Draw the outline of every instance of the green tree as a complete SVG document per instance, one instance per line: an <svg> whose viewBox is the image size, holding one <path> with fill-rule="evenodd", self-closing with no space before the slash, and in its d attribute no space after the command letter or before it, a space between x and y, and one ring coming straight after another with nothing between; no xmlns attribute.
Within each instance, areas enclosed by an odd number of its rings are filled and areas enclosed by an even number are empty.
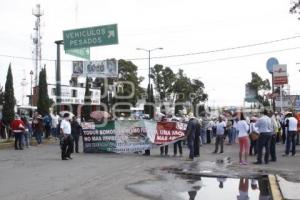
<svg viewBox="0 0 300 200"><path fill-rule="evenodd" d="M14 118L15 114L14 110L16 102L15 99L14 95L13 78L11 69L11 65L10 63L8 70L6 78L5 88L4 95L4 101L2 113L3 117L3 122L7 125L11 124L10 123Z"/></svg>
<svg viewBox="0 0 300 200"><path fill-rule="evenodd" d="M185 75L182 69L179 69L178 73L176 75L176 80L173 87L174 97L176 105L175 108L175 114L178 114L180 110L183 110L184 106L184 104L188 102L190 99L190 94L192 93L191 82L189 78Z"/></svg>
<svg viewBox="0 0 300 200"><path fill-rule="evenodd" d="M92 79L88 77L86 77L86 83L85 90L84 103L83 107L81 111L81 115L85 120L89 120L90 119L91 107L91 92L90 90Z"/></svg>
<svg viewBox="0 0 300 200"><path fill-rule="evenodd" d="M168 94L172 93L173 91L173 86L176 80L176 76L172 70L168 67L165 67L165 68L161 65L155 65L151 70L151 78L153 79L155 86L155 88L159 95L161 101L164 101Z"/></svg>
<svg viewBox="0 0 300 200"><path fill-rule="evenodd" d="M109 85L113 85L114 83L114 79L112 78L106 78L98 77L94 79L93 86L97 88L100 88L101 94L100 100L101 104L100 106L100 110L107 111L108 113L109 107L110 106L112 106L114 102L114 100L111 96L111 91L109 91Z"/></svg>
<svg viewBox="0 0 300 200"><path fill-rule="evenodd" d="M44 116L44 115L49 114L50 101L48 93L48 87L47 80L46 69L45 67L40 71L39 76L39 83L38 87L39 93L38 91L37 109L38 113L39 113Z"/></svg>
<svg viewBox="0 0 300 200"><path fill-rule="evenodd" d="M198 115L203 110L200 105L198 104L202 102L204 103L208 98L208 94L204 93L204 89L205 87L203 82L197 79L192 80L185 75L183 70L181 68L176 75L176 80L174 84L172 89L173 93L174 93L176 106L175 107L175 113L178 114L179 110L183 109L185 104L188 103L193 107L189 109L192 110Z"/></svg>
<svg viewBox="0 0 300 200"><path fill-rule="evenodd" d="M2 107L4 100L4 93L3 88L4 87L0 86L0 104Z"/></svg>
<svg viewBox="0 0 300 200"><path fill-rule="evenodd" d="M190 96L190 100L193 106L193 110L197 113L195 113L198 117L204 110L205 112L204 106L199 106L200 103L208 100L208 96L204 91L204 89L205 87L203 82L197 79L193 79L191 82L191 84L192 92L193 92Z"/></svg>
<svg viewBox="0 0 300 200"><path fill-rule="evenodd" d="M264 98L264 97L261 93L261 92L270 90L271 88L270 83L268 79L263 80L256 72L252 72L251 75L251 82L248 82L246 85L255 91L256 91L256 98L257 102L263 105L264 106L270 106L270 104L268 100Z"/></svg>
<svg viewBox="0 0 300 200"><path fill-rule="evenodd" d="M292 3L292 7L290 8L290 12L291 14L295 14L299 13L300 9L300 0L296 0L298 1L293 1Z"/></svg>
<svg viewBox="0 0 300 200"><path fill-rule="evenodd" d="M118 97L119 96L121 96L121 98L116 99L115 97L114 102L123 103L129 103L133 106L137 106L136 105L137 100L141 97L144 92L144 89L140 87L140 83L142 82L144 78L142 77L138 77L137 72L138 67L130 61L128 61L120 59L118 62L118 81L120 81L120 87L122 87L122 90L117 90ZM124 104L124 105L119 106L116 108L121 109L130 109L130 106ZM121 83L123 82L121 81L127 81L131 83L133 85ZM128 98L122 98L123 95L124 96L129 96L132 95L132 97Z"/></svg>

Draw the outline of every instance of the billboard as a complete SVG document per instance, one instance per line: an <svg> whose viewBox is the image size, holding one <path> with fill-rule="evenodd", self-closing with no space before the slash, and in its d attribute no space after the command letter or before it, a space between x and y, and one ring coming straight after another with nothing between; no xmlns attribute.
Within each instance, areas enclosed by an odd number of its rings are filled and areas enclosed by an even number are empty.
<svg viewBox="0 0 300 200"><path fill-rule="evenodd" d="M109 59L111 60L90 61L73 61L73 72L72 76L79 77L77 76L88 77L117 77L118 75L118 61L114 59Z"/></svg>
<svg viewBox="0 0 300 200"><path fill-rule="evenodd" d="M257 91L253 88L249 86L246 84L245 87L245 101L248 102L255 102L256 100L257 95Z"/></svg>
<svg viewBox="0 0 300 200"><path fill-rule="evenodd" d="M283 85L288 83L287 69L287 65L274 65L273 70L273 84L276 85Z"/></svg>

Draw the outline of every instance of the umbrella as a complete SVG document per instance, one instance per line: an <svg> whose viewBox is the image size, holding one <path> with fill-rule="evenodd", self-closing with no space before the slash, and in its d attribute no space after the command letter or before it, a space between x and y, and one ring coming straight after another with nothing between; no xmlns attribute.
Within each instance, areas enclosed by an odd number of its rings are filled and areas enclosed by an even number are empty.
<svg viewBox="0 0 300 200"><path fill-rule="evenodd" d="M104 118L106 118L106 119L110 117L110 114L108 112L104 111L93 111L92 113L91 111L90 117L92 117L92 118L97 120L99 121Z"/></svg>
<svg viewBox="0 0 300 200"><path fill-rule="evenodd" d="M68 113L69 114L71 118L75 116L72 112L68 111L62 111L58 114L61 114L59 115L63 117L65 113Z"/></svg>

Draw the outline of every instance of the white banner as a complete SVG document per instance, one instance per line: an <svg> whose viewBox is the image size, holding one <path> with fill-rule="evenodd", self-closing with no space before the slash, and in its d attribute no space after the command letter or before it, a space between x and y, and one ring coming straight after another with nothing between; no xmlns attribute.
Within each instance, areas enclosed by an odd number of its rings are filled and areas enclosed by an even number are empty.
<svg viewBox="0 0 300 200"><path fill-rule="evenodd" d="M77 76L90 77L117 77L118 75L118 61L114 59L109 59L111 60L91 61L73 61L73 72L72 76L79 77Z"/></svg>
<svg viewBox="0 0 300 200"><path fill-rule="evenodd" d="M287 65L274 65L273 68L273 76L276 77L286 77L287 75Z"/></svg>

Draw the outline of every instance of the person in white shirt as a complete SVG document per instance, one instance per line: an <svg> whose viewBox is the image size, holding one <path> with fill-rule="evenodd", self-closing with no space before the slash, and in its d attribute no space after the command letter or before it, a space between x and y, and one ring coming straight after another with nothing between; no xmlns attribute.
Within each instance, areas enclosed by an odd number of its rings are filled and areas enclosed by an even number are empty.
<svg viewBox="0 0 300 200"><path fill-rule="evenodd" d="M52 136L56 138L54 139L57 139L59 131L57 129L58 127L59 117L55 111L51 114L51 116L52 120L50 121L52 122L51 127Z"/></svg>
<svg viewBox="0 0 300 200"><path fill-rule="evenodd" d="M226 123L223 119L222 116L219 116L219 120L216 125L216 134L215 151L212 153L217 153L218 151L219 144L221 146L221 150L220 153L223 153L224 139L225 139L224 136L225 131L226 127Z"/></svg>
<svg viewBox="0 0 300 200"><path fill-rule="evenodd" d="M264 110L263 112L263 116L259 118L255 124L256 127L258 128L259 136L257 143L257 154L258 152L257 158L257 162L253 163L256 164L262 164L262 158L263 148L265 148L265 154L264 158L265 164L268 164L269 163L270 145L271 138L272 124L271 120L268 116L268 110Z"/></svg>
<svg viewBox="0 0 300 200"><path fill-rule="evenodd" d="M238 137L240 149L239 154L239 161L241 165L247 165L247 157L249 150L249 135L248 137L249 126L246 121L243 113L241 112L239 115L239 120L237 123L236 127L238 131ZM242 158L244 152L244 161Z"/></svg>
<svg viewBox="0 0 300 200"><path fill-rule="evenodd" d="M286 114L286 121L285 119L287 129L287 133L286 144L285 154L282 155L284 156L288 156L290 152L291 145L292 143L292 156L295 156L296 152L296 142L295 140L297 132L297 126L298 122L296 118L292 115L294 114L290 112Z"/></svg>
<svg viewBox="0 0 300 200"><path fill-rule="evenodd" d="M63 139L63 142L61 148L61 156L62 160L65 160L72 159L71 154L73 151L73 139L71 133L70 115L69 113L65 113L63 117L65 118L61 121L60 127L61 133L63 136L62 141Z"/></svg>

